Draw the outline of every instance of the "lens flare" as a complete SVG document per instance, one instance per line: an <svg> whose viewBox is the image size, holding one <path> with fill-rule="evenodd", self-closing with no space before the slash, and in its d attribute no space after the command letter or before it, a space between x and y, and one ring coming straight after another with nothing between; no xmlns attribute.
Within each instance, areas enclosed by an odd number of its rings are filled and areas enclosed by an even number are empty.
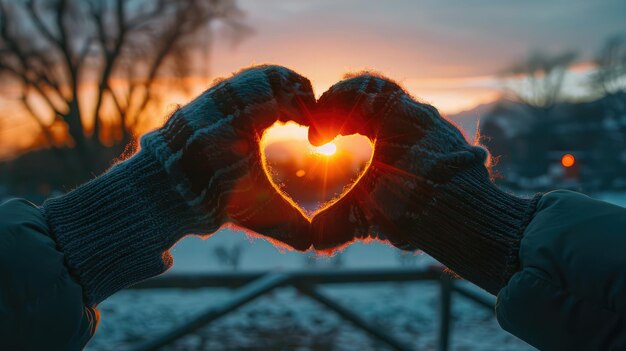
<svg viewBox="0 0 626 351"><path fill-rule="evenodd" d="M576 161L575 157L571 154L566 154L562 156L561 162L564 167L568 168L573 167Z"/></svg>
<svg viewBox="0 0 626 351"><path fill-rule="evenodd" d="M332 142L323 145L315 148L315 152L326 156L331 156L336 153L337 149L336 145Z"/></svg>
<svg viewBox="0 0 626 351"><path fill-rule="evenodd" d="M372 161L374 150L374 142L368 138L359 134L340 136L326 144L318 147L311 144L308 139L308 128L291 122L284 123L277 122L272 126L265 130L259 141L262 167L273 188L289 203L294 206L310 223L316 214L331 206L348 193L366 172Z"/></svg>

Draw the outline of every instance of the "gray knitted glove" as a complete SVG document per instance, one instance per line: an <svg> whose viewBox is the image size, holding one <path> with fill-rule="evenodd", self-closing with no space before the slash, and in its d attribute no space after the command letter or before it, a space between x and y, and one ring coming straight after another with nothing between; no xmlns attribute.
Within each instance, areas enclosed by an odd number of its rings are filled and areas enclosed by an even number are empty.
<svg viewBox="0 0 626 351"><path fill-rule="evenodd" d="M375 140L374 158L369 170L356 186L334 206L317 215L313 222L313 242L324 247L331 247L355 238L376 237L390 241L395 246L409 250L421 249L435 258L463 277L496 294L518 267L517 253L521 236L533 213L537 201L515 197L499 190L491 183L485 164L487 153L483 148L469 145L457 128L440 116L434 107L415 101L395 83L374 75L362 75L342 81L329 89L318 101L319 112L309 134L312 143L321 144L338 134L346 135L356 133L366 135Z"/></svg>
<svg viewBox="0 0 626 351"><path fill-rule="evenodd" d="M275 239L297 249L304 250L310 246L310 238L306 235L308 223L304 217L273 188L261 166L259 141L265 129L278 121L292 120L302 124L308 124L308 116L316 103L310 81L287 68L276 66L259 66L244 71L229 79L218 84L175 113L164 127L143 137L140 145L158 160L168 174L175 188L191 207L197 210L204 223L203 232L212 232L228 221Z"/></svg>
<svg viewBox="0 0 626 351"><path fill-rule="evenodd" d="M272 188L260 165L259 139L263 130L279 119L293 119L302 123L315 100L309 81L286 68L275 66L262 66L246 70L216 85L189 104L175 112L163 127L143 137L141 141L142 150L131 158L114 166L106 173L66 195L46 201L42 208L59 248L64 254L70 271L83 287L86 304L95 305L120 289L163 272L173 264L168 250L186 234L211 234L227 221L242 225L299 249L310 247L310 239L307 235L308 222Z"/></svg>

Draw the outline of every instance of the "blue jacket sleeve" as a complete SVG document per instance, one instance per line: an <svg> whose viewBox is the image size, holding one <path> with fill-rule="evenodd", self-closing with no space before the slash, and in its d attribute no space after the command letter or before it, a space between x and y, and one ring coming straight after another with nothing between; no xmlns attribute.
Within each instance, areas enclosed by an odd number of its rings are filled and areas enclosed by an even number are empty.
<svg viewBox="0 0 626 351"><path fill-rule="evenodd" d="M538 204L537 210L523 237L519 252L521 269L498 294L496 312L499 323L503 328L541 350L626 350L626 209L568 191L556 191L545 195Z"/></svg>
<svg viewBox="0 0 626 351"><path fill-rule="evenodd" d="M84 306L82 289L69 274L64 262L64 255L56 249L55 242L49 237L49 229L39 208L24 200L12 200L0 205L0 350L81 350L86 344L94 333L98 322L98 313L96 309Z"/></svg>

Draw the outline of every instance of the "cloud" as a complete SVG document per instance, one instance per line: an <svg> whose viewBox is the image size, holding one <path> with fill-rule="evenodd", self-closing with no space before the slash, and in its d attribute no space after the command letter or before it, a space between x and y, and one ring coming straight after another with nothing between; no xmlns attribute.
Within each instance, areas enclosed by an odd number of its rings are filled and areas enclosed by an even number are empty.
<svg viewBox="0 0 626 351"><path fill-rule="evenodd" d="M482 99L494 94L485 94L485 89L470 89L455 86L458 78L479 79L494 74L534 50L558 51L568 49L579 51L582 59L588 60L608 36L615 33L626 33L626 3L622 0L528 0L524 1L502 0L401 0L386 1L365 0L291 0L241 0L240 3L256 33L235 51L217 50L212 65L216 74L225 74L244 65L271 62L291 67L311 78L319 94L347 72L371 67L401 81L409 81L425 89L413 92L417 95L441 96L449 83L450 96L481 93ZM413 82L444 79L435 89L429 89ZM433 98L434 103L448 104L452 99L440 100ZM469 102L475 99L468 97L462 100Z"/></svg>

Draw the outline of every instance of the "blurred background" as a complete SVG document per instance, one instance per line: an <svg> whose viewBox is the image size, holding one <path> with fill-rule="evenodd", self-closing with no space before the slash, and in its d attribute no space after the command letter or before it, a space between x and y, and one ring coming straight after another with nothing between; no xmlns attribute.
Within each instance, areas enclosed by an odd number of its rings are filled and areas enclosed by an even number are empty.
<svg viewBox="0 0 626 351"><path fill-rule="evenodd" d="M416 98L432 104L463 130L468 140L489 147L495 180L507 190L521 194L567 187L626 207L626 2L619 0L496 1L428 0L359 1L247 0L0 0L0 200L22 196L36 203L69 190L109 168L113 161L134 153L139 136L163 123L171 112L210 86L212 81L250 64L275 63L291 68L311 79L318 96L346 73L372 68L400 82ZM390 275L381 275L383 283L353 283L318 287L325 296L346 307L375 330L383 331L407 349L498 350L532 350L529 346L498 328L491 310L464 298L446 304L446 273L440 273L441 279L399 283ZM299 290L287 287L263 296L211 324L197 328L164 347L169 350L371 350L402 349L334 313ZM382 243L357 243L330 257L281 251L263 240L250 238L236 230L224 229L205 241L189 237L174 247L175 266L166 276L229 274L235 276L249 272L324 272L329 275L364 269L389 272L428 272L438 264L424 254L401 252ZM225 306L233 297L232 286L186 288L182 283L175 287L121 291L102 304L100 328L87 350L133 349L217 306ZM279 181L293 180L289 190L309 206L326 200L304 191L319 184L319 176L304 164L291 132L274 137L264 150L273 157ZM367 144L337 142L334 162L351 165L350 172L336 175L331 193L340 192L346 180L354 179L367 156ZM455 283L485 299L489 298L460 280ZM328 156L326 151L307 158Z"/></svg>

